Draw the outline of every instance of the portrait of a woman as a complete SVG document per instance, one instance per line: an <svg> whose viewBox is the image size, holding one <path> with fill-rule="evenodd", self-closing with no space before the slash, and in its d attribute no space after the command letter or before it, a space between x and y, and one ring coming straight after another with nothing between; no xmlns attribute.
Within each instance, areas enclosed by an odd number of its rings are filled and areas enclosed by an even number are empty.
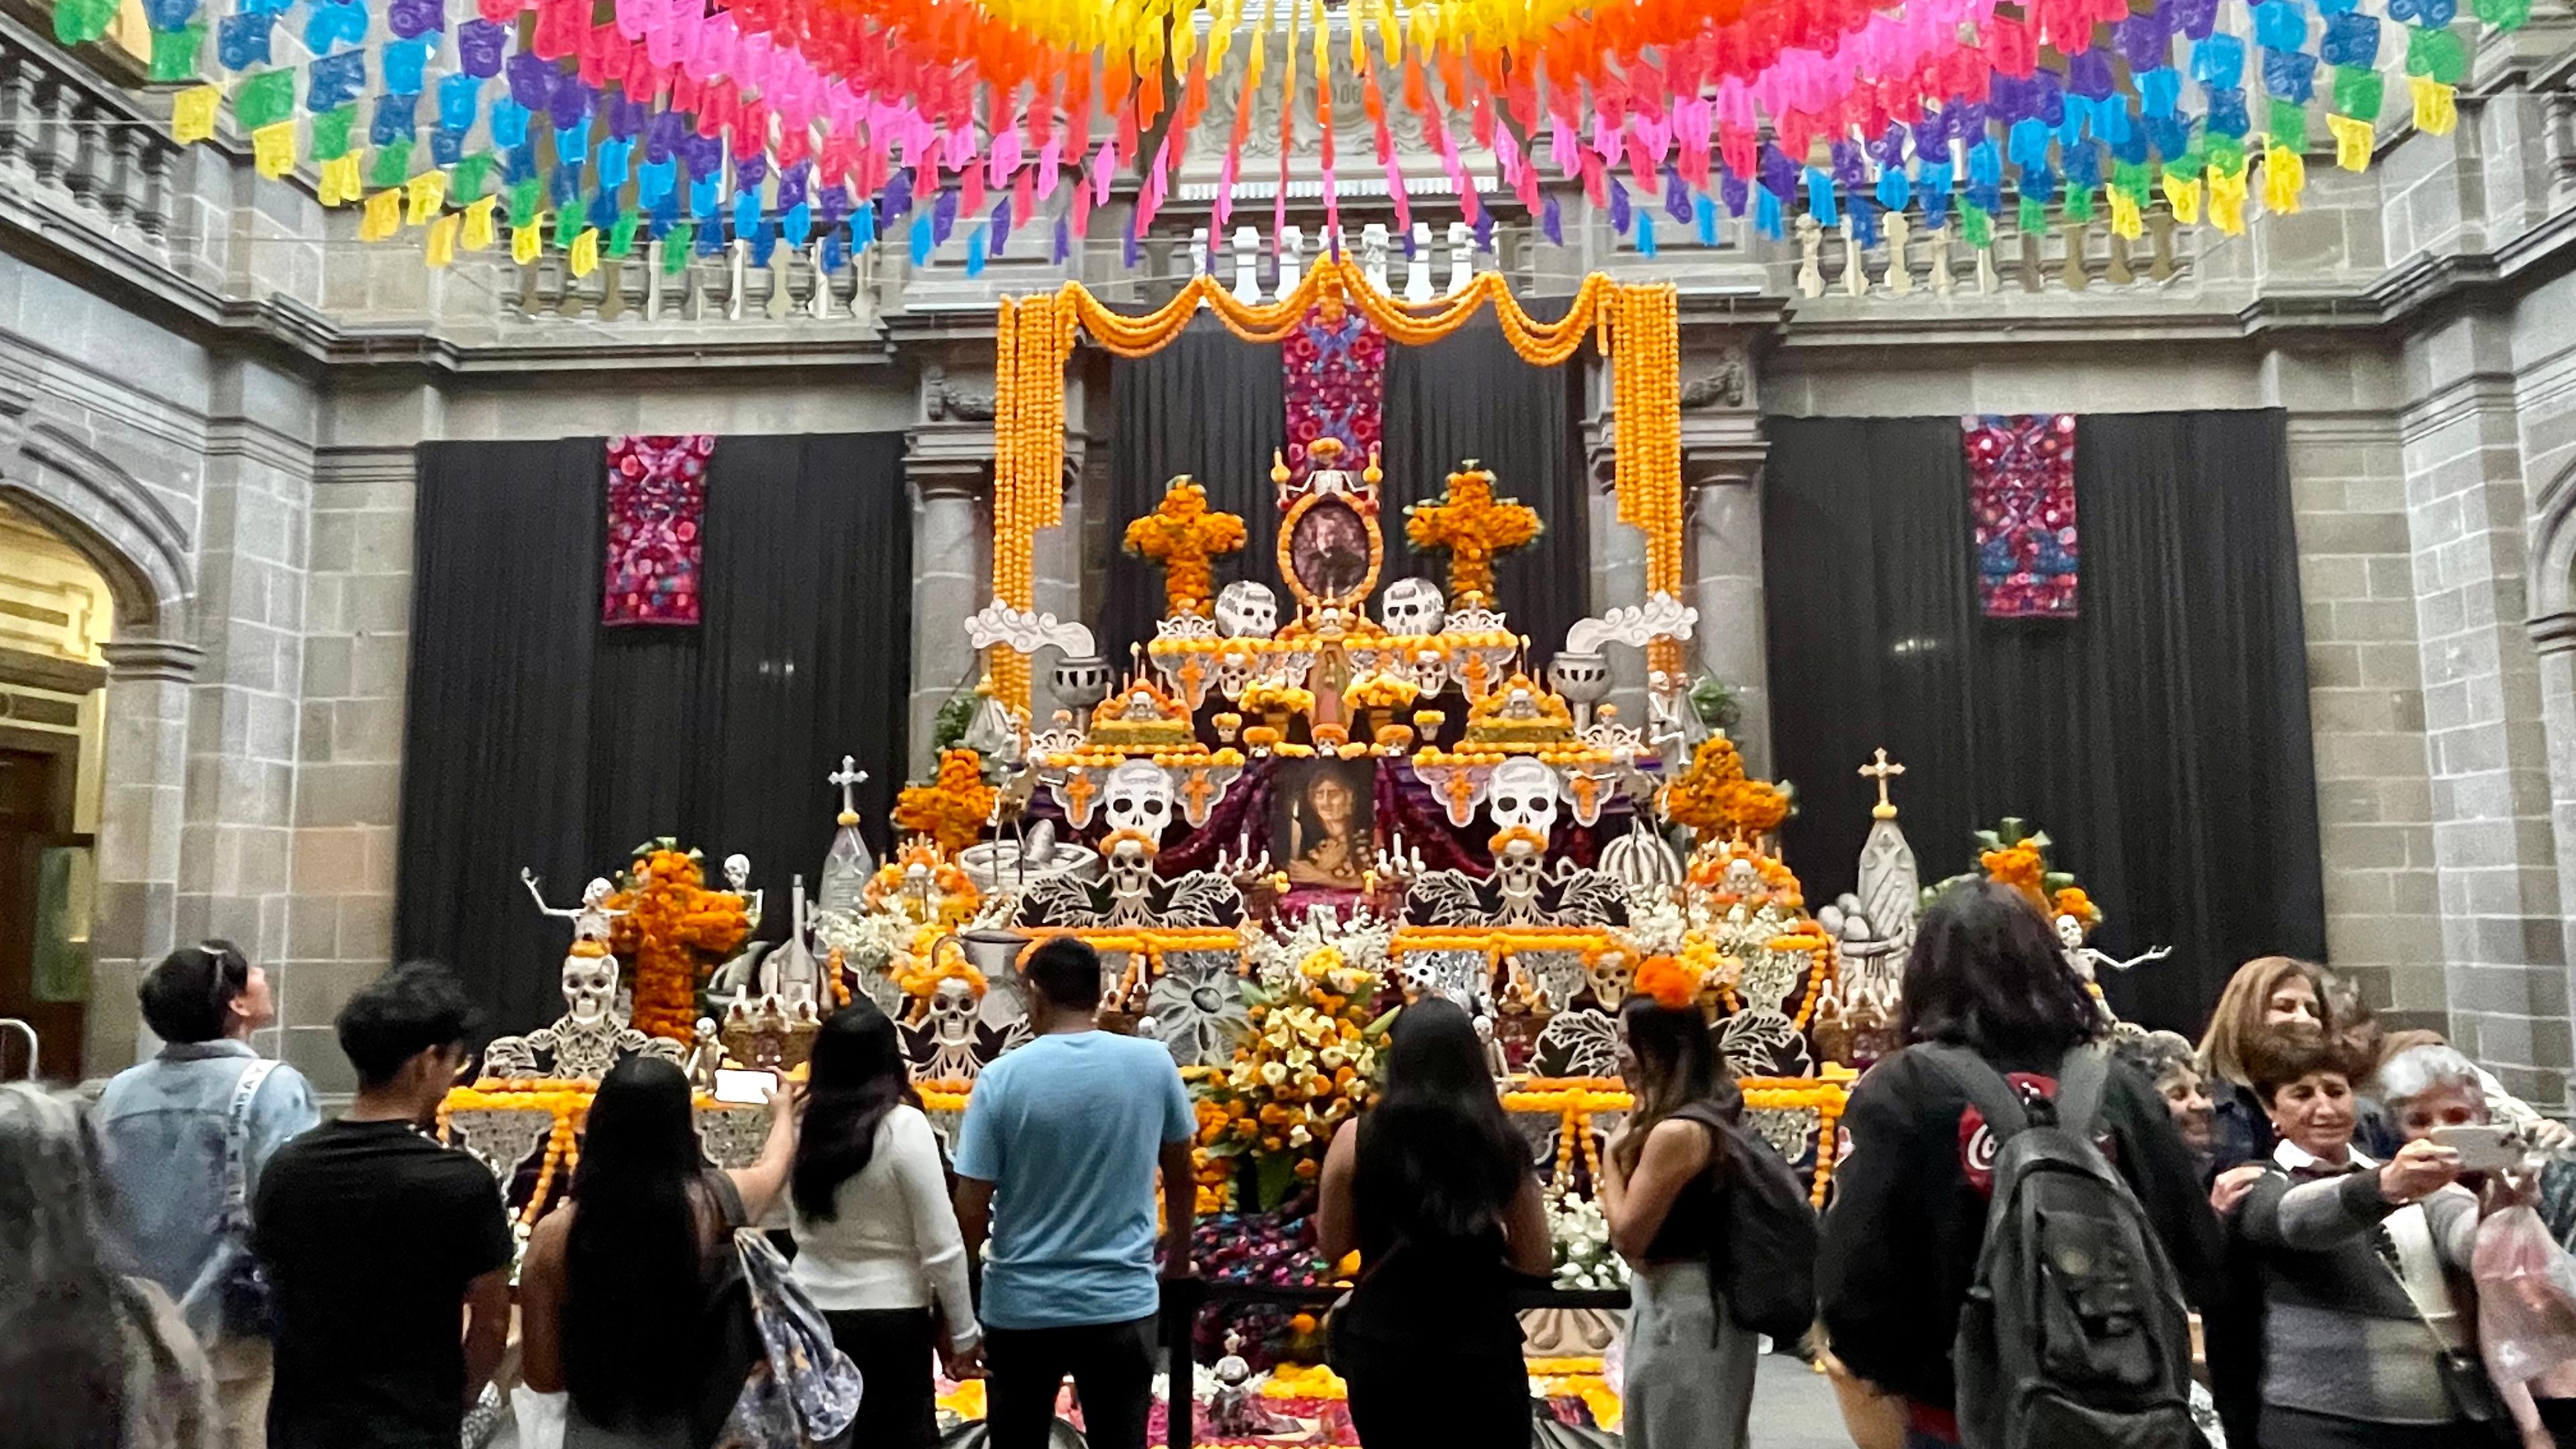
<svg viewBox="0 0 2576 1449"><path fill-rule="evenodd" d="M1368 767L1316 760L1291 777L1283 791L1287 873L1291 884L1357 890L1373 856Z"/></svg>

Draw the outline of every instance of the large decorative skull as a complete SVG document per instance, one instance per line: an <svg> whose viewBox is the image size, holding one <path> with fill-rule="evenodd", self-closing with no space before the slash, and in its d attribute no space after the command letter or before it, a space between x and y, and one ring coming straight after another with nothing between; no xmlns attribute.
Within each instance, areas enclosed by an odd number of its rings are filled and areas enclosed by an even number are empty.
<svg viewBox="0 0 2576 1449"><path fill-rule="evenodd" d="M737 853L728 856L723 863L723 877L729 891L739 894L746 890L749 878L750 866L747 856Z"/></svg>
<svg viewBox="0 0 2576 1449"><path fill-rule="evenodd" d="M1531 830L1543 838L1550 836L1559 809L1560 787L1555 770L1534 757L1519 755L1506 758L1495 770L1490 783L1490 808L1497 830L1518 827Z"/></svg>
<svg viewBox="0 0 2576 1449"><path fill-rule="evenodd" d="M1382 622L1392 635L1433 635L1440 631L1445 621L1444 600L1440 590L1427 579L1406 578L1389 585L1382 595L1381 606Z"/></svg>
<svg viewBox="0 0 2576 1449"><path fill-rule="evenodd" d="M1162 767L1145 760L1127 760L1116 767L1109 776L1103 805L1111 830L1131 830L1159 843L1172 815L1175 791L1170 775Z"/></svg>
<svg viewBox="0 0 2576 1449"><path fill-rule="evenodd" d="M1258 581L1242 580L1229 584L1220 592L1215 605L1216 616L1221 633L1229 637L1271 638L1275 633L1278 625L1279 608L1276 593L1267 585Z"/></svg>
<svg viewBox="0 0 2576 1449"><path fill-rule="evenodd" d="M942 1048L963 1048L971 1045L974 1019L979 1005L971 980L960 977L947 977L938 982L925 1002L925 1013L933 1041Z"/></svg>
<svg viewBox="0 0 2576 1449"><path fill-rule="evenodd" d="M564 959L561 972L561 990L567 1004L567 1020L585 1026L602 1021L610 1013L617 993L619 964L613 955L592 955L576 951Z"/></svg>

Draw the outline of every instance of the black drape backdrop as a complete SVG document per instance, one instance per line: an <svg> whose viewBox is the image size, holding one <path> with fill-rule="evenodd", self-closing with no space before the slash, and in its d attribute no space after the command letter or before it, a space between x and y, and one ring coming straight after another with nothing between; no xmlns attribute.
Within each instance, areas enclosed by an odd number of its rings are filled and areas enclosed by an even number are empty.
<svg viewBox="0 0 2576 1449"><path fill-rule="evenodd" d="M1774 745L1780 775L1797 782L1801 813L1785 830L1790 857L1816 900L1849 889L1875 789L1853 772L1880 745L1908 767L1894 792L1927 882L1973 867L1972 832L2014 812L2050 832L2056 864L2075 873L2109 918L2094 944L2116 958L2171 944L2172 959L2106 981L2115 1008L2146 1024L2194 1031L2235 963L2270 951L2323 957L2323 911L2304 646L2281 413L2083 415L2077 438L2077 501L2082 543L2081 614L2075 621L1987 620L1977 606L1967 477L1957 419L1770 419L1764 511Z"/></svg>
<svg viewBox="0 0 2576 1449"><path fill-rule="evenodd" d="M704 850L712 883L726 854L747 854L770 905L763 935L784 934L791 875L813 877L830 842L837 797L824 778L846 752L871 773L858 802L872 839L883 848L885 815L904 769L911 596L910 525L899 434L720 438L708 472L701 626L605 629L597 620L605 521L603 440L422 445L396 928L399 953L450 961L488 1009L487 1031L527 1029L560 1011L554 968L568 939L564 922L538 917L516 878L522 864L537 869L554 904L571 904L589 877L611 871L637 842L667 833Z"/></svg>
<svg viewBox="0 0 2576 1449"><path fill-rule="evenodd" d="M1429 347L1390 346L1385 378L1382 521L1387 547L1380 583L1418 574L1446 582L1439 562L1415 555L1403 536L1403 505L1441 494L1448 473L1472 456L1494 471L1501 496L1516 497L1537 510L1546 530L1538 542L1497 566L1501 603L1542 663L1588 610L1588 509L1579 423L1581 371L1578 365L1543 370L1521 361L1488 317ZM1126 522L1153 509L1172 475L1190 473L1207 488L1212 506L1245 518L1248 547L1215 567L1218 584L1249 577L1281 587L1274 555L1278 515L1269 475L1273 451L1285 446L1284 389L1279 348L1242 343L1212 317L1201 317L1170 345L1147 358L1114 360L1111 371L1115 426L1110 497L1112 554L1097 636L1115 661L1130 642L1150 638L1163 596L1156 567L1116 547ZM1542 321L1562 316L1570 298L1538 298L1523 305Z"/></svg>

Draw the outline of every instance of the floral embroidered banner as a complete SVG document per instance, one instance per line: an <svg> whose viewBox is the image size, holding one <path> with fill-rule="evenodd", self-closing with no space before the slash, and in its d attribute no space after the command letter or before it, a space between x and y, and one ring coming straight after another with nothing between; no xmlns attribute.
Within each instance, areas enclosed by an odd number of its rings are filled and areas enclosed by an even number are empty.
<svg viewBox="0 0 2576 1449"><path fill-rule="evenodd" d="M1282 342L1286 405L1287 461L1293 477L1302 481L1309 472L1308 448L1320 438L1331 437L1347 446L1342 465L1357 471L1381 437L1387 338L1361 311L1331 302L1317 304Z"/></svg>
<svg viewBox="0 0 2576 1449"><path fill-rule="evenodd" d="M608 439L608 519L602 617L606 625L693 625L700 622L700 577L705 470L716 441L712 435L630 435Z"/></svg>
<svg viewBox="0 0 2576 1449"><path fill-rule="evenodd" d="M2074 472L2076 417L2072 414L1968 415L1961 419L1971 489L1980 600L1984 615L1997 618L2074 618L2078 612L2078 539Z"/></svg>

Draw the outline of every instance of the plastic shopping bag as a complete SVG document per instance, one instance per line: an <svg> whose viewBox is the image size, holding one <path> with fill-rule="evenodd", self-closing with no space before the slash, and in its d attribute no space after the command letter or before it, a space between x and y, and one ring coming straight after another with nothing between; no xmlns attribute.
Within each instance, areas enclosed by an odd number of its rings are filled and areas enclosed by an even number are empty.
<svg viewBox="0 0 2576 1449"><path fill-rule="evenodd" d="M2472 1270L2478 1292L2479 1337L2487 1359L2507 1381L2522 1382L2576 1358L2576 1262L2554 1241L2537 1213L2527 1205L2513 1205L2496 1212L2478 1227Z"/></svg>

